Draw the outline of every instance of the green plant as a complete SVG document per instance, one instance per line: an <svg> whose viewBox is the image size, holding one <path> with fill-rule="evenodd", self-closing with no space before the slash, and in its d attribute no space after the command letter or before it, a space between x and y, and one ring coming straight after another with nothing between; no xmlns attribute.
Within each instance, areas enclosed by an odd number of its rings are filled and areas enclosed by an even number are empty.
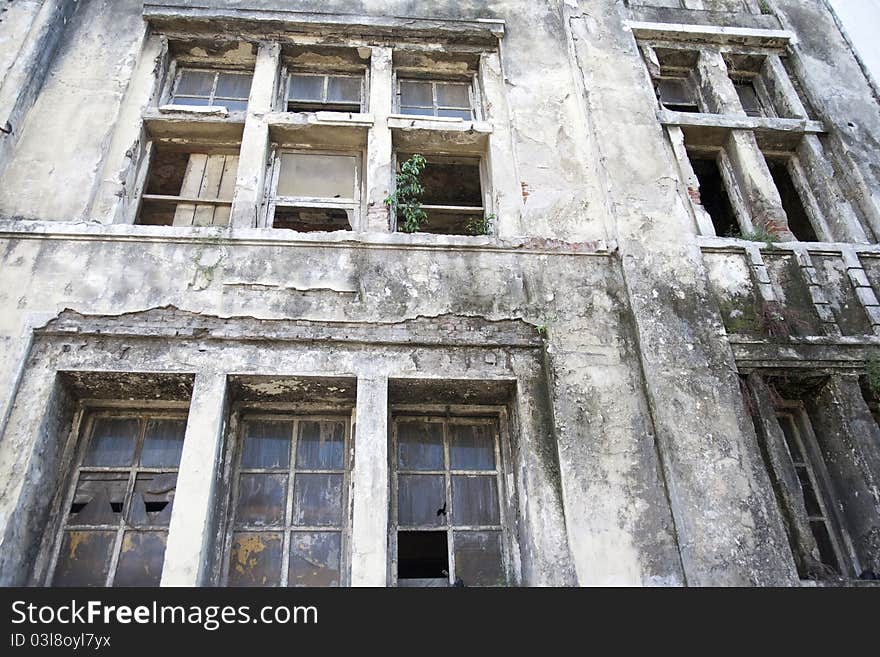
<svg viewBox="0 0 880 657"><path fill-rule="evenodd" d="M402 163L396 177L395 190L383 201L399 219L402 217L403 223L399 228L404 232L412 233L418 231L423 223L427 220L427 215L421 205L421 199L424 192L424 188L420 181L420 177L427 164L425 158L419 154L414 154L409 159Z"/></svg>
<svg viewBox="0 0 880 657"><path fill-rule="evenodd" d="M875 397L880 398L880 356L874 354L869 357L866 362L866 379L869 390Z"/></svg>
<svg viewBox="0 0 880 657"><path fill-rule="evenodd" d="M777 236L763 225L757 225L750 231L742 231L737 227L728 232L727 236L754 242L763 242L768 248L772 248L774 243L777 239Z"/></svg>
<svg viewBox="0 0 880 657"><path fill-rule="evenodd" d="M760 0L759 4L762 15L763 14L769 15L773 13L771 8L767 0Z"/></svg>
<svg viewBox="0 0 880 657"><path fill-rule="evenodd" d="M481 215L470 218L465 226L465 230L468 235L476 236L483 235L489 235L491 231L494 222L496 218L496 214L490 214L486 216Z"/></svg>

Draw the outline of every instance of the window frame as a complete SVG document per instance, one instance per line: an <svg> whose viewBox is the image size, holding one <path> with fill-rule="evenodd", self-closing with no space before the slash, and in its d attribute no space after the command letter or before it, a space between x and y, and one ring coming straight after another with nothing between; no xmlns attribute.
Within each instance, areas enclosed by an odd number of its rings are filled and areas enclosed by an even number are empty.
<svg viewBox="0 0 880 657"><path fill-rule="evenodd" d="M229 565L236 532L255 532L282 533L281 574L277 588L289 588L290 552L291 534L297 531L308 532L340 532L339 588L349 586L351 570L351 516L354 425L351 409L342 408L315 408L310 404L303 404L300 411L289 408L279 408L275 405L246 405L234 411L234 427L230 433L228 460L229 481L220 537L222 548L219 560L218 586L229 587ZM343 477L341 506L342 512L340 528L326 526L296 526L292 524L294 486L297 473L312 473L314 468L297 468L295 461L297 444L299 436L299 424L303 421L323 421L342 422L344 429L343 464L341 471ZM241 461L244 449L244 431L248 421L287 421L292 423L292 436L289 449L288 468L246 468L244 473L287 473L288 480L285 492L285 508L283 522L278 526L266 526L254 528L250 526L237 527L235 519L241 473ZM340 474L339 470L320 470L321 473Z"/></svg>
<svg viewBox="0 0 880 657"><path fill-rule="evenodd" d="M410 118L446 121L477 121L482 120L482 114L476 74L459 77L448 77L433 75L426 75L414 72L394 70L393 83L394 95L393 110L397 115ZM458 84L467 86L471 117L467 119L459 117L442 117L437 114L439 109L462 110L466 108L439 105L437 99L437 84ZM410 82L430 83L432 90L432 114L403 114L402 107L401 83Z"/></svg>
<svg viewBox="0 0 880 657"><path fill-rule="evenodd" d="M47 526L52 534L48 560L42 580L44 586L53 587L65 531L114 531L113 547L104 586L112 587L117 574L122 542L127 532L152 532L163 531L166 535L166 547L171 525L155 525L133 526L128 521L134 490L139 474L166 474L173 472L180 476L180 463L175 467L142 467L139 462L145 440L147 423L152 420L180 420L184 422L184 441L189 412L188 405L158 405L154 407L148 402L142 405L132 406L115 404L95 406L87 405L80 410L80 419L73 424L76 443L73 459L64 480L60 506L55 509L56 517ZM128 469L128 479L119 520L113 525L68 525L68 518L76 493L77 485L83 472L106 473L120 472ZM84 461L93 437L96 421L103 418L124 419L137 419L139 424L131 463L127 466L99 466L85 465ZM177 484L172 504L177 502Z"/></svg>
<svg viewBox="0 0 880 657"><path fill-rule="evenodd" d="M520 581L517 517L517 502L509 465L512 461L510 441L510 425L505 407L481 406L418 405L400 404L389 408L389 449L388 453L389 485L388 568L388 586L398 587L398 531L428 531L445 532L447 541L448 585L453 586L456 580L454 532L500 531L501 537L501 565L506 581L500 586L518 586ZM413 473L426 475L442 473L448 510L446 524L432 527L406 526L401 530L398 518L399 475ZM480 476L492 476L496 478L499 512L499 521L497 525L456 526L451 522L453 511L451 483L454 474L476 474ZM398 466L398 422L415 420L443 424L444 467L442 471L424 470L401 470ZM495 471L455 470L451 467L448 424L481 424L495 427L493 451L495 458Z"/></svg>
<svg viewBox="0 0 880 657"><path fill-rule="evenodd" d="M282 66L281 71L283 84L279 85L281 93L280 102L280 110L286 113L311 112L323 111L346 113L363 113L367 111L368 91L366 69L357 72L349 71L312 71L314 70ZM332 106L345 105L346 103L328 101L327 97L330 77L358 78L360 85L359 109L340 109ZM295 75L311 77L324 77L322 88L322 101L294 101L290 99L291 77ZM315 107L302 109L289 109L290 102L298 102Z"/></svg>
<svg viewBox="0 0 880 657"><path fill-rule="evenodd" d="M349 222L353 231L358 230L363 213L361 208L363 200L363 164L364 154L362 150L342 149L337 150L315 149L277 144L272 147L268 191L266 202L266 228L273 228L275 214L278 207L296 207L322 209L340 209L352 212ZM276 193L281 167L281 158L286 154L343 156L353 157L355 162L354 181L354 197L350 200L336 199L324 197L301 197L285 196L279 197Z"/></svg>
<svg viewBox="0 0 880 657"><path fill-rule="evenodd" d="M184 72L209 73L214 76L211 92L207 98L210 102L206 105L196 105L195 107L217 108L222 106L230 113L242 113L247 111L253 86L254 71L246 68L238 68L231 66L205 66L195 65L191 66L184 63L180 63L175 66L173 79L169 89L167 104L172 107L185 108L194 106L186 103L177 103L177 91ZM228 100L243 101L246 106L241 109L231 109L221 104L215 104L217 87L219 79L219 75L224 73L238 75L249 75L251 82L248 92L248 96L244 98L218 97L222 100ZM204 96L188 95L184 94L185 98L205 98Z"/></svg>

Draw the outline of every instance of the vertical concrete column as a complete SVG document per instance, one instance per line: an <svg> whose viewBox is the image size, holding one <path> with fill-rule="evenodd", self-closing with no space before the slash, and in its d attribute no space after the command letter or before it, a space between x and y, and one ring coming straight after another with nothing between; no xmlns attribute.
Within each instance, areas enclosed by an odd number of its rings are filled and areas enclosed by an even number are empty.
<svg viewBox="0 0 880 657"><path fill-rule="evenodd" d="M226 375L219 373L204 373L196 376L185 435L164 563L161 586L197 586L207 583L203 580L209 565L209 554L214 528L213 510L218 465L221 461L226 409Z"/></svg>
<svg viewBox="0 0 880 657"><path fill-rule="evenodd" d="M677 126L667 126L666 130L681 174L681 180L685 183L691 211L694 217L699 234L706 236L715 236L716 232L710 216L701 202L699 181L694 171L686 148L684 135L682 129Z"/></svg>
<svg viewBox="0 0 880 657"><path fill-rule="evenodd" d="M269 137L267 114L272 111L276 92L276 85L280 63L280 45L276 42L260 42L258 50L242 140L236 186L231 209L230 228L251 228L260 226L259 212L267 168Z"/></svg>
<svg viewBox="0 0 880 657"><path fill-rule="evenodd" d="M720 52L711 50L701 50L697 62L697 70L701 95L707 106L708 111L721 114L745 116L739 97L729 76L727 66Z"/></svg>
<svg viewBox="0 0 880 657"><path fill-rule="evenodd" d="M386 232L390 231L388 207L383 202L390 192L392 173L392 134L388 124L388 117L393 111L393 100L394 94L392 48L377 46L372 48L370 74L369 110L374 120L368 136L366 176L367 192L367 215L361 226L364 231Z"/></svg>
<svg viewBox="0 0 880 657"><path fill-rule="evenodd" d="M523 229L521 224L522 194L517 173L504 77L501 59L499 52L485 52L480 59L480 78L485 116L492 126L492 133L489 138L488 151L488 168L493 204L493 211L497 217L494 228L495 234L502 237L509 237L523 234Z"/></svg>
<svg viewBox="0 0 880 657"><path fill-rule="evenodd" d="M834 375L821 391L808 400L807 408L837 499L841 505L847 530L852 540L862 570L871 570L880 574L880 431L863 397L857 375Z"/></svg>
<svg viewBox="0 0 880 657"><path fill-rule="evenodd" d="M388 381L386 377L358 378L354 440L354 460L352 479L351 586L381 586L387 585L387 565L389 490L388 455Z"/></svg>

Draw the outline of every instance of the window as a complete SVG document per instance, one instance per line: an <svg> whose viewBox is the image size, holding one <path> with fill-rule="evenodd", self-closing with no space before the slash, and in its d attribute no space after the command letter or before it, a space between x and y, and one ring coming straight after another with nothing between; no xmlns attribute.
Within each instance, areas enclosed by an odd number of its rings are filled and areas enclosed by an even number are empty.
<svg viewBox="0 0 880 657"><path fill-rule="evenodd" d="M792 405L779 410L776 415L785 439L785 443L801 489L806 517L818 550L818 555L822 565L838 576L847 572L842 540L836 522L832 516L832 501L828 495L827 475L824 470L809 420L804 410L799 405Z"/></svg>
<svg viewBox="0 0 880 657"><path fill-rule="evenodd" d="M398 83L399 109L401 114L457 118L471 121L474 117L472 87L470 83L408 79L400 79Z"/></svg>
<svg viewBox="0 0 880 657"><path fill-rule="evenodd" d="M270 204L270 225L275 228L286 228L302 232L344 230L352 230L360 205L360 153L279 150L273 167L272 182L273 193Z"/></svg>
<svg viewBox="0 0 880 657"><path fill-rule="evenodd" d="M757 91L753 80L747 77L732 77L732 82L742 105L743 109L748 116L755 117L760 117L765 116L765 112Z"/></svg>
<svg viewBox="0 0 880 657"><path fill-rule="evenodd" d="M171 101L172 105L224 107L230 111L245 111L247 106L252 77L251 73L194 69L183 68L179 73L175 82Z"/></svg>
<svg viewBox="0 0 880 657"><path fill-rule="evenodd" d="M654 80L655 88L659 99L664 108L674 111L685 112L698 112L700 111L693 88L688 80L684 78L661 77Z"/></svg>
<svg viewBox="0 0 880 657"><path fill-rule="evenodd" d="M467 156L424 155L427 163L420 180L424 189L422 197L422 207L428 217L420 230L427 233L468 235L475 233L471 229L472 223L482 218L485 213L483 202L481 158ZM397 158L399 163L407 160L412 155L407 153L398 153Z"/></svg>
<svg viewBox="0 0 880 657"><path fill-rule="evenodd" d="M348 417L259 415L243 417L241 436L238 447L232 498L232 513L225 555L224 582L230 586L339 586L344 580L343 559L345 544L349 471L348 454L350 421Z"/></svg>
<svg viewBox="0 0 880 657"><path fill-rule="evenodd" d="M688 152L688 157L699 184L699 193L700 203L709 215L717 236L731 236L740 233L736 216L723 180L717 154L705 154Z"/></svg>
<svg viewBox="0 0 880 657"><path fill-rule="evenodd" d="M188 152L154 143L148 179L142 199L137 223L148 225L181 226L224 226L228 225L239 160L238 152Z"/></svg>
<svg viewBox="0 0 880 657"><path fill-rule="evenodd" d="M147 412L143 413L95 411L86 419L82 451L64 506L67 512L56 548L51 584L57 586L157 586L160 582L186 423L186 415L170 412Z"/></svg>
<svg viewBox="0 0 880 657"><path fill-rule="evenodd" d="M288 75L287 111L335 111L362 112L363 84L363 75L329 75L298 73Z"/></svg>
<svg viewBox="0 0 880 657"><path fill-rule="evenodd" d="M767 162L772 178L779 193L786 216L789 229L799 241L815 242L819 241L801 197L800 193L795 184L788 166L788 159L772 158L767 158Z"/></svg>
<svg viewBox="0 0 880 657"><path fill-rule="evenodd" d="M503 488L498 423L496 419L481 417L420 417L400 415L393 419L392 451L393 466L392 553L395 566L393 575L398 586L503 585L508 583Z"/></svg>

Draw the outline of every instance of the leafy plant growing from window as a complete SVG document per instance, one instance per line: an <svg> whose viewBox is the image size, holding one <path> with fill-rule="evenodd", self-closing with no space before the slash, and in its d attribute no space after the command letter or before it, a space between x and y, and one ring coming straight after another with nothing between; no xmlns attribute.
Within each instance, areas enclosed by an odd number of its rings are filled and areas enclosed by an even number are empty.
<svg viewBox="0 0 880 657"><path fill-rule="evenodd" d="M403 217L403 223L400 229L404 232L410 233L417 232L427 219L427 215L421 204L421 200L424 190L419 177L428 164L422 155L414 154L401 165L396 177L396 183L395 190L383 201L399 219Z"/></svg>
<svg viewBox="0 0 880 657"><path fill-rule="evenodd" d="M468 220L465 226L465 230L468 235L476 236L489 235L493 224L496 218L496 214L490 214L487 216L476 216Z"/></svg>
<svg viewBox="0 0 880 657"><path fill-rule="evenodd" d="M763 242L768 248L772 248L775 241L779 238L764 225L756 224L753 230L749 231L742 231L737 227L728 232L727 236L744 240L758 242Z"/></svg>

